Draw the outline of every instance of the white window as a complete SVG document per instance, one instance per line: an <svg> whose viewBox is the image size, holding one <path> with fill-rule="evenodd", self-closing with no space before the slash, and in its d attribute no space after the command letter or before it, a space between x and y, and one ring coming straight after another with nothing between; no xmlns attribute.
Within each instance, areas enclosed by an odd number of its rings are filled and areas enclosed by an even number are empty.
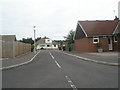
<svg viewBox="0 0 120 90"><path fill-rule="evenodd" d="M93 43L99 43L99 37L93 37Z"/></svg>
<svg viewBox="0 0 120 90"><path fill-rule="evenodd" d="M114 42L117 42L117 36L114 36Z"/></svg>
<svg viewBox="0 0 120 90"><path fill-rule="evenodd" d="M50 39L45 39L45 43L52 43L52 40Z"/></svg>

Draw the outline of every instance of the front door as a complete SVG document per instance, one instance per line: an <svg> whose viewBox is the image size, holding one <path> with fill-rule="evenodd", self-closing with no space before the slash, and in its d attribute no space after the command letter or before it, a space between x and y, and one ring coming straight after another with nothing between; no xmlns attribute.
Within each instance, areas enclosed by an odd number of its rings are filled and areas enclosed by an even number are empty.
<svg viewBox="0 0 120 90"><path fill-rule="evenodd" d="M108 46L110 51L113 50L112 39L112 37L109 37L108 40Z"/></svg>

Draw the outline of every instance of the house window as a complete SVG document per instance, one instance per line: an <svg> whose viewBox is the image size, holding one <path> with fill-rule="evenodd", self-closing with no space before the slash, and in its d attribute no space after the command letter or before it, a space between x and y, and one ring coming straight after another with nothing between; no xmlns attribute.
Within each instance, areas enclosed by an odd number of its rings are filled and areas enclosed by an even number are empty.
<svg viewBox="0 0 120 90"><path fill-rule="evenodd" d="M56 47L56 45L53 46Z"/></svg>
<svg viewBox="0 0 120 90"><path fill-rule="evenodd" d="M47 47L50 47L50 45L47 45Z"/></svg>
<svg viewBox="0 0 120 90"><path fill-rule="evenodd" d="M117 36L114 36L114 42L117 42Z"/></svg>
<svg viewBox="0 0 120 90"><path fill-rule="evenodd" d="M93 43L99 43L99 37L93 37Z"/></svg>

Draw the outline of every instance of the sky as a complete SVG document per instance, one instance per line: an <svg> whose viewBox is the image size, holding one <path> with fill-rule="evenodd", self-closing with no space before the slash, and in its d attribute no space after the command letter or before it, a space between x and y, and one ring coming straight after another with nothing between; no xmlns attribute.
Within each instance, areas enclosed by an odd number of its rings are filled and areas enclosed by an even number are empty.
<svg viewBox="0 0 120 90"><path fill-rule="evenodd" d="M80 20L113 20L116 14L117 17L118 15L118 3L120 0L0 0L0 35L16 35L17 40L19 40L23 38L34 37L34 33L33 26L36 26L35 31L36 29L36 38L39 37L43 37L45 36L50 38L54 40L63 40L65 35L66 36L69 32L70 30L74 30L76 29L77 21Z"/></svg>

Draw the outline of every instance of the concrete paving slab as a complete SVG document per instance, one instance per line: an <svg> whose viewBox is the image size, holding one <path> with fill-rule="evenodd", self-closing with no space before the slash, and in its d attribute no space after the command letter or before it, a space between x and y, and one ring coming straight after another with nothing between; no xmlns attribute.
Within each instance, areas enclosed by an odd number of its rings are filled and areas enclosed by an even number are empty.
<svg viewBox="0 0 120 90"><path fill-rule="evenodd" d="M91 59L98 61L102 61L112 63L118 63L118 53L116 52L111 52L97 53L83 53L73 52L65 51L65 52L75 55L86 58Z"/></svg>
<svg viewBox="0 0 120 90"><path fill-rule="evenodd" d="M29 53L22 55L18 57L13 58L9 58L6 60L7 59L3 60L2 61L2 67L5 67L18 64L23 63L30 60L35 54L33 52L29 52Z"/></svg>

